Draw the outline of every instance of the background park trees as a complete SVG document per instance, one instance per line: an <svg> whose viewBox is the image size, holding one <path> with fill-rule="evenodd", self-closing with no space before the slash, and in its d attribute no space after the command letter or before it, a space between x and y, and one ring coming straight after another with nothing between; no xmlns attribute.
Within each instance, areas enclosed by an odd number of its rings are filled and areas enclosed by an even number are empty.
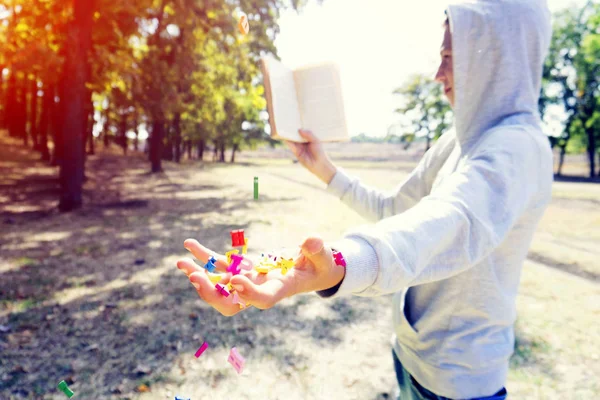
<svg viewBox="0 0 600 400"><path fill-rule="evenodd" d="M0 5L0 126L58 168L61 186L60 208L66 211L80 207L82 186L85 179L85 156L94 153L97 146L114 146L126 153L130 147L147 152L150 171L161 172L163 159L178 162L184 157L204 159L210 147L216 161L225 163L227 150L232 163L239 151L269 140L264 130L266 123L262 81L258 65L259 58L267 53L277 54L273 43L278 31L277 20L280 10L287 7L301 9L306 1L251 0L9 0ZM600 174L600 164L597 160L600 137L600 6L590 1L581 9L570 8L556 15L551 50L544 69L544 85L540 102L540 113L559 128L550 139L562 154L580 149L588 154L590 178ZM380 141L410 143L422 139L426 148L451 125L451 111L437 84L422 76L414 76L395 92L403 99L398 111L404 118ZM251 27L250 34L244 37L236 30L239 11L247 12ZM148 136L142 149L139 138ZM370 140L364 134L355 140Z"/></svg>
<svg viewBox="0 0 600 400"><path fill-rule="evenodd" d="M552 144L558 146L561 151L559 167L557 173L561 174L564 155L570 142L576 146L585 147L588 157L590 178L600 174L600 170L595 170L600 144L600 5L590 1L581 9L566 9L556 15L550 51L544 67L544 84L540 104L540 110L544 115L549 105L559 105L564 111L564 115L560 122L564 127L557 136L551 138Z"/></svg>
<svg viewBox="0 0 600 400"><path fill-rule="evenodd" d="M59 207L66 211L81 206L81 193L85 172L85 155L94 153L94 126L101 126L100 139L106 147L116 143L126 152L132 131L136 148L140 128L149 133L148 152L152 172L161 172L163 158L179 162L184 152L202 157L208 142L218 151L218 161L225 161L225 149L232 149L232 162L236 152L265 138L263 127L265 122L260 113L265 107L257 60L266 53L276 53L273 42L278 29L276 21L280 9L287 7L302 8L302 1L263 0L259 1L139 0L12 0L0 6L0 69L2 76L1 126L59 167L62 196ZM237 30L238 15L241 10L247 13L252 28L249 35L241 36Z"/></svg>

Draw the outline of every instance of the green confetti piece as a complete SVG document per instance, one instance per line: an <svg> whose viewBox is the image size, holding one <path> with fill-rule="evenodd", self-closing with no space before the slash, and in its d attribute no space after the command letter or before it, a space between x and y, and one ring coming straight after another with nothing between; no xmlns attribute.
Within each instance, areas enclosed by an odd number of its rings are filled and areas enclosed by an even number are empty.
<svg viewBox="0 0 600 400"><path fill-rule="evenodd" d="M69 389L67 383L63 380L58 384L58 388L66 394L69 398L73 397L74 393L74 392Z"/></svg>

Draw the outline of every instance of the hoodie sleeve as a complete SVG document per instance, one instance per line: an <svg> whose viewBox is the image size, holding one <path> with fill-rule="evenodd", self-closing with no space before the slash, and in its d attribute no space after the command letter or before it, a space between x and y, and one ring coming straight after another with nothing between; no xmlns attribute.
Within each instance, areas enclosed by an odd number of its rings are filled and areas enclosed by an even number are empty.
<svg viewBox="0 0 600 400"><path fill-rule="evenodd" d="M502 132L483 146L452 174L444 178L440 185L408 211L382 220L376 224L364 226L349 232L344 239L329 245L343 253L347 263L346 274L337 291L330 290L317 293L323 297L336 297L350 293L362 296L377 296L396 292L407 287L448 278L470 268L496 248L500 244L526 208L536 190L539 172L536 155L540 153L535 140L519 131L517 136Z"/></svg>
<svg viewBox="0 0 600 400"><path fill-rule="evenodd" d="M434 179L441 165L440 161L446 158L448 153L454 147L450 145L453 141L453 133L449 132L442 136L438 142L425 154L418 165L403 182L392 192L383 192L362 184L358 179L348 174L340 167L327 187L328 192L341 199L343 203L371 222L376 222L382 219L405 211L414 205L429 192Z"/></svg>

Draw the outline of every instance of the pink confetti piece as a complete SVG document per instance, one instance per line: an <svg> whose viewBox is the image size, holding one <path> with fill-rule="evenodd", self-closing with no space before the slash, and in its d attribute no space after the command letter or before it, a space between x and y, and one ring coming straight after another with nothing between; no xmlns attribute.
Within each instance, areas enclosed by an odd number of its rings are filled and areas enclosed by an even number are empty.
<svg viewBox="0 0 600 400"><path fill-rule="evenodd" d="M227 289L223 286L219 284L216 284L215 287L219 292L222 295L226 297L228 297L230 294Z"/></svg>
<svg viewBox="0 0 600 400"><path fill-rule="evenodd" d="M234 293L233 294L233 304L239 304L240 306L240 308L245 308L247 305L242 301L240 299L237 293L238 292Z"/></svg>
<svg viewBox="0 0 600 400"><path fill-rule="evenodd" d="M239 353L235 347L233 347L230 352L228 359L228 362L235 368L239 375L242 373L245 362L245 360Z"/></svg>
<svg viewBox="0 0 600 400"><path fill-rule="evenodd" d="M204 351L208 348L208 345L205 341L200 348L199 348L195 354L196 359L197 358L201 356Z"/></svg>
<svg viewBox="0 0 600 400"><path fill-rule="evenodd" d="M232 261L231 265L227 268L227 271L230 272L234 275L239 274L241 269L240 264L243 260L243 256L232 254L231 257Z"/></svg>

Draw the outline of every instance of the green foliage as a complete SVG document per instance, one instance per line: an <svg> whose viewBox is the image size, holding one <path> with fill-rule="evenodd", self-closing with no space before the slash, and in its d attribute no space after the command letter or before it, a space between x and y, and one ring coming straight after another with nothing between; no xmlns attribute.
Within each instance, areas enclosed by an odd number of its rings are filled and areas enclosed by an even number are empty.
<svg viewBox="0 0 600 400"><path fill-rule="evenodd" d="M148 128L156 120L166 125L165 143L172 144L177 140L215 142L226 148L240 149L255 146L266 138L264 131L266 121L261 116L266 107L258 60L267 53L277 54L273 42L279 30L276 22L281 8L292 7L299 11L307 1L261 0L208 1L194 0L94 0L95 10L92 29L92 49L87 60L90 75L86 86L94 105L87 108L101 113L105 136L112 136L111 130L134 129L143 122ZM0 24L0 67L6 66L20 74L35 74L47 86L56 84L61 72L66 42L66 29L72 17L74 0L14 0L7 6L0 6L0 10L11 9L8 23ZM237 29L239 11L245 11L250 20L250 33L244 37Z"/></svg>
<svg viewBox="0 0 600 400"><path fill-rule="evenodd" d="M369 136L365 133L359 133L361 134L355 136L351 138L351 142L358 143L381 143L385 142L385 138L381 137L375 137Z"/></svg>
<svg viewBox="0 0 600 400"><path fill-rule="evenodd" d="M549 54L544 66L543 75L543 86L540 98L540 111L543 115L548 104L558 104L564 107L567 116L564 122L564 130L561 136L553 140L553 144L573 152L589 151L590 177L594 176L595 155L600 142L600 89L600 5L589 1L582 9L570 8L556 14ZM555 95L549 95L553 88Z"/></svg>
<svg viewBox="0 0 600 400"><path fill-rule="evenodd" d="M441 85L423 75L413 75L403 86L395 90L393 93L401 96L404 104L395 111L403 117L398 126L403 132L400 136L400 142L405 144L407 149L418 137L425 138L428 149L431 140L435 140L441 136L451 125L452 117L452 111L450 106L443 94Z"/></svg>

